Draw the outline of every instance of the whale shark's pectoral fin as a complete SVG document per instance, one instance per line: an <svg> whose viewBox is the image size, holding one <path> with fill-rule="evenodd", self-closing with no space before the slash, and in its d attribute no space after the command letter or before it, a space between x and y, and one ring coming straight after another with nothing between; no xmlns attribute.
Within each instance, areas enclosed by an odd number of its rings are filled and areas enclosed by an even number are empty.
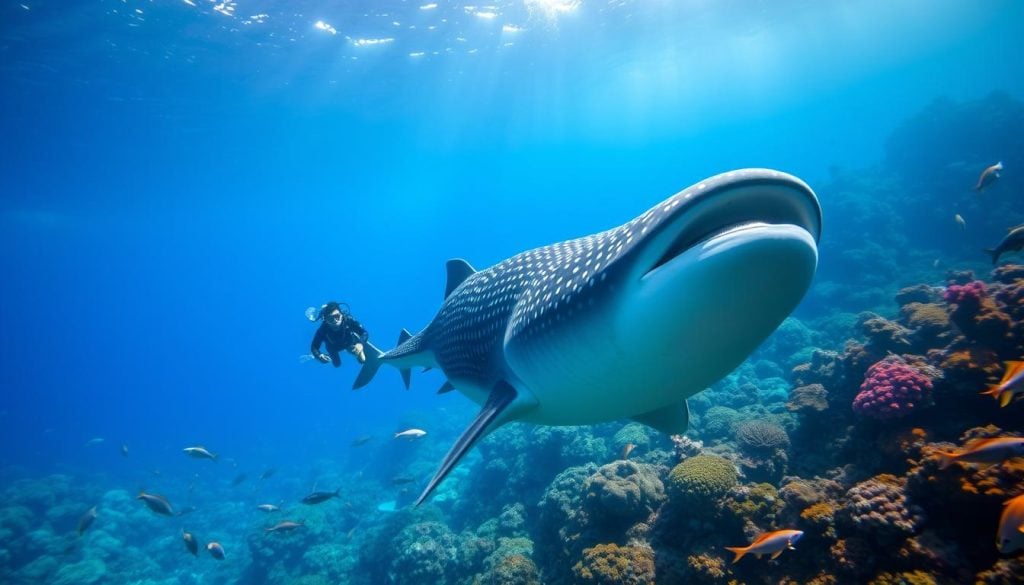
<svg viewBox="0 0 1024 585"><path fill-rule="evenodd" d="M506 381L502 380L494 386L481 410L446 455L439 468L413 506L420 505L472 447L480 439L488 433L511 419L513 415L535 404L533 397L528 393L518 391Z"/></svg>
<svg viewBox="0 0 1024 585"><path fill-rule="evenodd" d="M631 419L668 435L683 434L688 429L689 413L687 404L685 400L681 402L673 404L645 413L631 417Z"/></svg>
<svg viewBox="0 0 1024 585"><path fill-rule="evenodd" d="M436 394L442 394L450 392L456 389L454 385L449 381L445 381L443 385L439 389Z"/></svg>

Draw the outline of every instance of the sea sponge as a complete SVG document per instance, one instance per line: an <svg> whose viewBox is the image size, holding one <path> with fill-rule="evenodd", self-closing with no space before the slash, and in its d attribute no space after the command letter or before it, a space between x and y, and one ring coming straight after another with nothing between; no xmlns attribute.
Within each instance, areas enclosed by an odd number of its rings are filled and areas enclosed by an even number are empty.
<svg viewBox="0 0 1024 585"><path fill-rule="evenodd" d="M815 383L796 387L791 391L789 399L786 406L789 411L800 414L812 415L823 411L829 408L828 397L828 392L822 384Z"/></svg>
<svg viewBox="0 0 1024 585"><path fill-rule="evenodd" d="M457 539L445 525L439 522L420 522L406 527L393 541L391 549L394 553L388 572L393 583L447 583L454 575L458 550Z"/></svg>
<svg viewBox="0 0 1024 585"><path fill-rule="evenodd" d="M743 526L750 524L761 527L768 527L774 524L776 516L781 510L784 504L773 484L759 483L750 485L740 485L733 488L723 502L723 507Z"/></svg>
<svg viewBox="0 0 1024 585"><path fill-rule="evenodd" d="M619 546L615 544L599 544L595 547L584 549L582 559L574 565L573 570L578 582L613 585L641 585L655 583L655 573L654 552L649 547L636 545Z"/></svg>
<svg viewBox="0 0 1024 585"><path fill-rule="evenodd" d="M530 557L533 551L533 543L527 538L500 538L497 549L484 560L485 571L473 581L475 585L538 585L540 581L538 568Z"/></svg>
<svg viewBox="0 0 1024 585"><path fill-rule="evenodd" d="M738 482L738 474L732 462L720 456L702 454L685 460L670 471L668 482L670 495L684 505L697 510L705 509L727 494Z"/></svg>
<svg viewBox="0 0 1024 585"><path fill-rule="evenodd" d="M654 467L625 460L621 460L603 466L587 479L584 485L584 505L588 518L613 524L625 528L633 524L644 520L665 501L664 487Z"/></svg>
<svg viewBox="0 0 1024 585"><path fill-rule="evenodd" d="M788 435L782 427L773 423L761 420L751 420L737 425L735 438L740 449L749 453L757 455L767 455L779 450L788 448L790 443Z"/></svg>
<svg viewBox="0 0 1024 585"><path fill-rule="evenodd" d="M859 392L853 402L853 410L859 414L881 420L899 418L931 405L932 380L918 369L911 366L899 357L890 356L877 362L868 369Z"/></svg>
<svg viewBox="0 0 1024 585"><path fill-rule="evenodd" d="M950 329L950 319L946 308L938 304L913 302L901 307L901 314L911 328L922 334L934 335Z"/></svg>

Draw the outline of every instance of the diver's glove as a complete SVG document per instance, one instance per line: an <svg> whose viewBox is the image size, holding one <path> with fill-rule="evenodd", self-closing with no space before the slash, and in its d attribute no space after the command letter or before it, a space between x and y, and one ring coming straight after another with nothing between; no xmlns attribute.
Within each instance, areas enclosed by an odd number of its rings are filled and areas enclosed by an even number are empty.
<svg viewBox="0 0 1024 585"><path fill-rule="evenodd" d="M362 343L357 343L353 345L351 350L352 352L360 363L364 363L366 358L365 357L364 347Z"/></svg>
<svg viewBox="0 0 1024 585"><path fill-rule="evenodd" d="M319 353L315 356L318 361L319 361L323 363L329 363L331 360L329 356L327 354L323 353Z"/></svg>

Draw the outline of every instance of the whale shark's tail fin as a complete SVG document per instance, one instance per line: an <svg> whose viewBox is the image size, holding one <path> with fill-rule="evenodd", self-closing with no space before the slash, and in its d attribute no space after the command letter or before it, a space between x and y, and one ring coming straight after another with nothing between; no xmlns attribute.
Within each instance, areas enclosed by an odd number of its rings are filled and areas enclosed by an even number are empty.
<svg viewBox="0 0 1024 585"><path fill-rule="evenodd" d="M489 394L488 399L470 425L459 438L445 457L441 465L413 506L418 506L423 502L480 438L486 435L500 415L522 395L509 383L503 380L498 382Z"/></svg>
<svg viewBox="0 0 1024 585"><path fill-rule="evenodd" d="M371 381L382 363L381 357L385 354L368 341L365 344L365 361L356 379L353 384L353 391L363 387Z"/></svg>

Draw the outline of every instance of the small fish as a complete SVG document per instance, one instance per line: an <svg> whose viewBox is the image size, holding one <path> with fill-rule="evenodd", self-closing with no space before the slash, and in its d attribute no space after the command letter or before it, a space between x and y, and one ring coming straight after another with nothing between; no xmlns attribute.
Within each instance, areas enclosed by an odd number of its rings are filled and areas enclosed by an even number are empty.
<svg viewBox="0 0 1024 585"><path fill-rule="evenodd" d="M1009 459L1017 457L1024 457L1024 438L1012 437L999 437L997 438L985 438L969 441L959 453L943 452L938 452L941 457L940 468L945 469L953 462L968 463L997 464Z"/></svg>
<svg viewBox="0 0 1024 585"><path fill-rule="evenodd" d="M405 476L398 476L391 479L391 483L395 485L402 485L412 483L416 481L416 479L411 477Z"/></svg>
<svg viewBox="0 0 1024 585"><path fill-rule="evenodd" d="M1024 393L1024 384L1020 384L1024 379L1024 361L1009 361L1005 362L1006 368L1002 379L998 384L982 392L981 395L987 395L992 396L999 401L1001 407L1007 406L1014 398L1018 394Z"/></svg>
<svg viewBox="0 0 1024 585"><path fill-rule="evenodd" d="M225 551L223 547L220 543L216 542L209 542L206 548L215 559L220 560L224 560L226 556Z"/></svg>
<svg viewBox="0 0 1024 585"><path fill-rule="evenodd" d="M1004 169L1002 162L1000 161L995 164L988 167L981 173L977 182L974 188L975 191L980 193L983 189L989 186L993 183L1000 177L999 172Z"/></svg>
<svg viewBox="0 0 1024 585"><path fill-rule="evenodd" d="M359 447L364 445L373 439L373 437L368 435L358 437L352 441L351 446L354 447Z"/></svg>
<svg viewBox="0 0 1024 585"><path fill-rule="evenodd" d="M401 432L395 433L394 438L404 438L415 439L420 438L426 435L426 431L419 429L412 428Z"/></svg>
<svg viewBox="0 0 1024 585"><path fill-rule="evenodd" d="M273 476L276 472L276 468L269 468L262 472L259 477L260 480L264 480L268 479Z"/></svg>
<svg viewBox="0 0 1024 585"><path fill-rule="evenodd" d="M175 515L170 503L167 499L162 496L155 494L149 494L141 490L137 498L143 500L146 505L154 512L162 515L171 516Z"/></svg>
<svg viewBox="0 0 1024 585"><path fill-rule="evenodd" d="M959 214L955 214L954 219L957 225L960 229L962 231L966 230L967 225L965 219Z"/></svg>
<svg viewBox="0 0 1024 585"><path fill-rule="evenodd" d="M1013 552L1024 547L1024 494L1015 497L1005 502L998 527L996 545L998 550L1004 554Z"/></svg>
<svg viewBox="0 0 1024 585"><path fill-rule="evenodd" d="M724 547L737 555L732 562L737 563L747 553L756 554L759 558L764 554L770 554L772 559L777 558L784 550L794 549L793 544L803 536L803 532L798 530L779 530L759 535L748 547Z"/></svg>
<svg viewBox="0 0 1024 585"><path fill-rule="evenodd" d="M126 444L122 444L120 450L121 448L121 453L123 457L128 457L129 453L129 450L127 445Z"/></svg>
<svg viewBox="0 0 1024 585"><path fill-rule="evenodd" d="M93 506L79 518L77 530L79 535L82 535L92 524L99 514L96 506Z"/></svg>
<svg viewBox="0 0 1024 585"><path fill-rule="evenodd" d="M628 443L623 446L620 456L620 459L624 460L628 459L629 456L632 452L635 449L636 445L632 443Z"/></svg>
<svg viewBox="0 0 1024 585"><path fill-rule="evenodd" d="M231 487L236 487L242 483L247 479L247 473L241 473L233 479L231 483Z"/></svg>
<svg viewBox="0 0 1024 585"><path fill-rule="evenodd" d="M189 552L195 556L198 556L198 543L193 534L189 532L182 530L182 538L186 547Z"/></svg>
<svg viewBox="0 0 1024 585"><path fill-rule="evenodd" d="M280 511L280 507L276 505L272 504L262 504L257 506L257 510L258 509L266 513L270 513Z"/></svg>
<svg viewBox="0 0 1024 585"><path fill-rule="evenodd" d="M183 451L191 457L199 459L208 459L216 462L217 456L201 446L187 447Z"/></svg>
<svg viewBox="0 0 1024 585"><path fill-rule="evenodd" d="M984 251L992 256L992 265L998 264L999 256L1010 251L1020 251L1024 246L1024 224L1009 228L1007 235L992 249L985 249Z"/></svg>
<svg viewBox="0 0 1024 585"><path fill-rule="evenodd" d="M193 512L197 509L195 506L186 506L175 513L176 516L183 516L189 514Z"/></svg>
<svg viewBox="0 0 1024 585"><path fill-rule="evenodd" d="M285 521L279 522L279 523L271 527L266 528L265 531L269 533L272 532L288 532L304 526L304 521L294 522L296 521Z"/></svg>
<svg viewBox="0 0 1024 585"><path fill-rule="evenodd" d="M937 268L940 264L940 259L936 258L933 262L932 264L933 268Z"/></svg>
<svg viewBox="0 0 1024 585"><path fill-rule="evenodd" d="M321 491L315 491L304 497L300 502L304 504L311 505L319 504L336 497L340 496L340 489L333 492Z"/></svg>
<svg viewBox="0 0 1024 585"><path fill-rule="evenodd" d="M101 437L95 437L88 440L85 444L86 447L94 446L105 442L105 439Z"/></svg>

